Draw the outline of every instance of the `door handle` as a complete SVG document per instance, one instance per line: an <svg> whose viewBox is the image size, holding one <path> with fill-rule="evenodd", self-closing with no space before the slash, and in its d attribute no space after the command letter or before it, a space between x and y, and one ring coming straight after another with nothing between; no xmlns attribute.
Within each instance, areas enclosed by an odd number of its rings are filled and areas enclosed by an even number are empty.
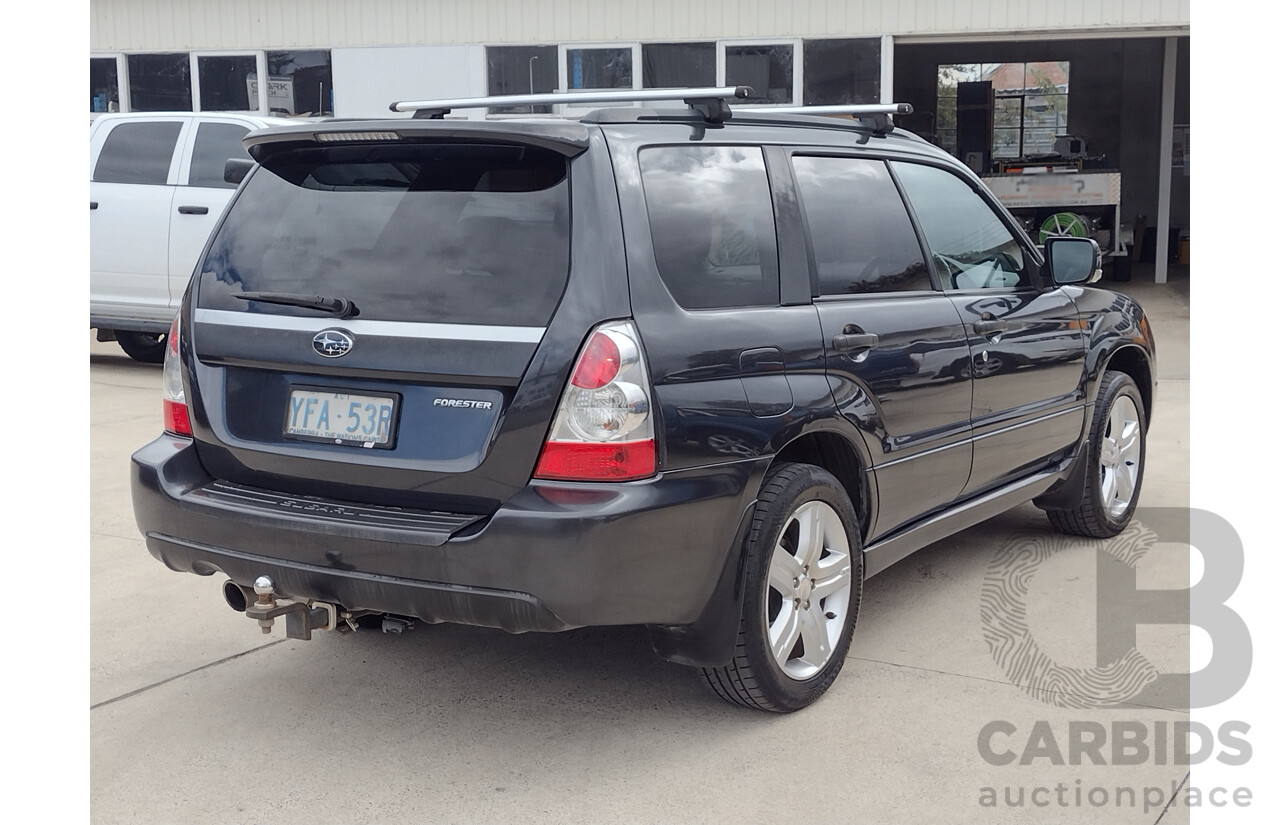
<svg viewBox="0 0 1280 825"><path fill-rule="evenodd" d="M92 210L96 210L98 207L98 202L94 201L90 201L90 207L88 207Z"/></svg>
<svg viewBox="0 0 1280 825"><path fill-rule="evenodd" d="M1010 328L1008 322L1001 320L985 319L976 321L973 324L974 332L979 335L989 335L1006 331Z"/></svg>
<svg viewBox="0 0 1280 825"><path fill-rule="evenodd" d="M205 206L179 206L177 211L181 214L203 215L208 213L209 209Z"/></svg>
<svg viewBox="0 0 1280 825"><path fill-rule="evenodd" d="M844 333L833 336L832 347L837 352L852 352L870 349L877 346L879 339L877 334L871 333Z"/></svg>

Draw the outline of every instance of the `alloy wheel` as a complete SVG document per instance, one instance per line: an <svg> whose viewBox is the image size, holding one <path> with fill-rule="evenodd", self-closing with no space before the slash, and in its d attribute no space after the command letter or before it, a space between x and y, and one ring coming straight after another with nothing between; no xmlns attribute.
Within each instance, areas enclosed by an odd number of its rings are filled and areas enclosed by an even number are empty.
<svg viewBox="0 0 1280 825"><path fill-rule="evenodd" d="M785 525L774 548L769 568L769 580L765 610L768 644L775 662L789 678L802 681L819 673L831 658L844 630L853 584L852 564L848 536L837 512L823 501L809 501L795 509Z"/></svg>

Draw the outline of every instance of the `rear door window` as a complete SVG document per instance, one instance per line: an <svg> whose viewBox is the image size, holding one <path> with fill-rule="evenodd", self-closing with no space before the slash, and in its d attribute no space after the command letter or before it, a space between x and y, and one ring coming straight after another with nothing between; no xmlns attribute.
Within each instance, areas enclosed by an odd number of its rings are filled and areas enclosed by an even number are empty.
<svg viewBox="0 0 1280 825"><path fill-rule="evenodd" d="M548 322L568 279L570 240L569 161L556 152L524 145L416 144L304 148L269 159L248 180L213 241L200 271L199 305L215 309L317 317L314 311L234 297L243 292L279 292L343 298L355 303L360 317L380 320L540 326Z"/></svg>
<svg viewBox="0 0 1280 825"><path fill-rule="evenodd" d="M167 183L175 149L183 126L182 121L162 121L158 122L117 123L105 140L94 169L93 178L95 182L163 185Z"/></svg>
<svg viewBox="0 0 1280 825"><path fill-rule="evenodd" d="M225 181L224 176L226 161L232 158L251 160L242 143L243 136L249 131L247 127L234 123L208 122L199 124L195 137L188 182L190 186L234 189L236 185Z"/></svg>
<svg viewBox="0 0 1280 825"><path fill-rule="evenodd" d="M823 296L931 290L932 285L922 249L902 199L883 161L848 157L795 156L791 159L806 221L817 280L814 294Z"/></svg>
<svg viewBox="0 0 1280 825"><path fill-rule="evenodd" d="M655 257L660 276L677 303L688 309L724 308L773 305L779 303L779 287L777 241L769 184L760 147L734 146L674 146L642 149L639 159Z"/></svg>

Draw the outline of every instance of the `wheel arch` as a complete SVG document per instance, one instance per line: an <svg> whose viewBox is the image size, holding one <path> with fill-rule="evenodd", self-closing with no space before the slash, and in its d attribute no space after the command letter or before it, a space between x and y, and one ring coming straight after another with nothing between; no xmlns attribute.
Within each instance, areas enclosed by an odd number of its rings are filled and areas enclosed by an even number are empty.
<svg viewBox="0 0 1280 825"><path fill-rule="evenodd" d="M815 430L796 436L774 455L770 467L783 463L801 463L815 465L830 473L840 482L853 505L859 522L860 537L865 544L870 526L873 522L872 513L874 505L873 484L868 472L868 463L849 437L842 433L832 430Z"/></svg>
<svg viewBox="0 0 1280 825"><path fill-rule="evenodd" d="M1135 344L1128 344L1113 351L1103 363L1098 374L1100 378L1107 371L1117 371L1128 375L1137 386L1143 402L1144 414L1149 427L1152 417L1155 386L1155 379L1150 358L1145 350Z"/></svg>
<svg viewBox="0 0 1280 825"><path fill-rule="evenodd" d="M872 479L867 474L868 461L855 442L856 435L831 429L815 429L795 434L756 471L750 503L745 509L720 578L701 614L692 624L681 626L648 626L650 640L655 653L663 658L680 664L699 667L722 666L733 658L737 636L737 621L743 598L745 546L756 508L755 498L772 468L788 463L810 464L826 470L843 486L859 520L860 540L865 545L875 499Z"/></svg>

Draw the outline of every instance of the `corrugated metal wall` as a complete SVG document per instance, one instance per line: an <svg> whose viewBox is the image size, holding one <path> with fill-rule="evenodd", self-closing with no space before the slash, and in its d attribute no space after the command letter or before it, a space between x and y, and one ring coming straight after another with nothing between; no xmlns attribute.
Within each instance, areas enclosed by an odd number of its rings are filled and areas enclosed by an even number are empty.
<svg viewBox="0 0 1280 825"><path fill-rule="evenodd" d="M801 36L931 35L1078 30L1173 28L1190 26L1189 0L789 0L469 0L95 0L90 6L91 51L253 49L471 43L550 43L631 40L671 40Z"/></svg>

